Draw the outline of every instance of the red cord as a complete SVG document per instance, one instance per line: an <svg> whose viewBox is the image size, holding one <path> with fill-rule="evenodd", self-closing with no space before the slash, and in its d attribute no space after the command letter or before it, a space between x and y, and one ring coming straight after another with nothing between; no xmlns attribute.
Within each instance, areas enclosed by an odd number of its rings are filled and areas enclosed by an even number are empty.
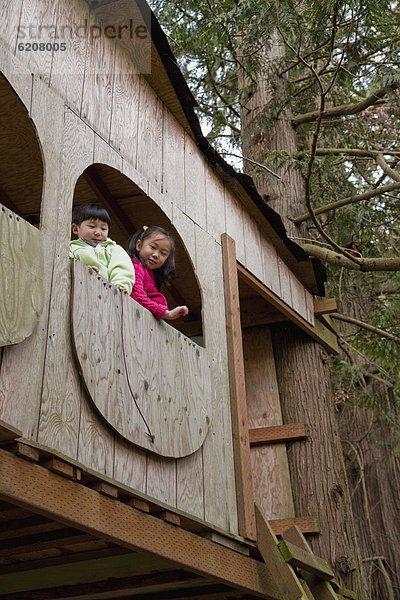
<svg viewBox="0 0 400 600"><path fill-rule="evenodd" d="M125 352L124 343L123 320L123 295L124 293L122 289L120 289L121 299L121 331L122 353L128 387L131 395L138 411L147 428L148 432L145 432L148 437L150 438L152 443L154 443L155 435L151 431L149 426L141 410L138 405L137 401L131 387L128 375Z"/></svg>

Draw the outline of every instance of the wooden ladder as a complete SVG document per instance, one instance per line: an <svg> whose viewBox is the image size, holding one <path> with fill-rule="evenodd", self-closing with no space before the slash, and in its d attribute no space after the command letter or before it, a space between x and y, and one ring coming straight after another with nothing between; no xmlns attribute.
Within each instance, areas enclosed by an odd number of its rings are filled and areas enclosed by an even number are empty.
<svg viewBox="0 0 400 600"><path fill-rule="evenodd" d="M278 541L269 523L258 506L255 506L258 547L271 576L283 598L289 600L356 600L356 594L350 590L342 588L334 581L334 575L328 563L315 555L298 527L294 525L282 533L282 542Z"/></svg>

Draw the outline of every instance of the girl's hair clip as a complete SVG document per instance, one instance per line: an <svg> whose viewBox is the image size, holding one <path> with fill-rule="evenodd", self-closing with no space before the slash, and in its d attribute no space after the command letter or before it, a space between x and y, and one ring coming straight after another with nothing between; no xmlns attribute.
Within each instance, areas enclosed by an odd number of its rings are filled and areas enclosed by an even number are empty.
<svg viewBox="0 0 400 600"><path fill-rule="evenodd" d="M144 225L143 228L143 229L145 232L148 228L148 226Z"/></svg>

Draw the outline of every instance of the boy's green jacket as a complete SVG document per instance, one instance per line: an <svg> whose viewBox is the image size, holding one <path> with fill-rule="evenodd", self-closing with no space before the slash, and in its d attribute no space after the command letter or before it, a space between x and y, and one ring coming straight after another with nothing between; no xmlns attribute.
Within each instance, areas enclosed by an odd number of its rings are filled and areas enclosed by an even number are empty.
<svg viewBox="0 0 400 600"><path fill-rule="evenodd" d="M112 240L107 240L94 247L84 242L78 240L70 241L69 248L69 256L79 260L89 266L97 267L101 276L112 284L122 288L131 294L135 278L135 273L132 261L126 251Z"/></svg>

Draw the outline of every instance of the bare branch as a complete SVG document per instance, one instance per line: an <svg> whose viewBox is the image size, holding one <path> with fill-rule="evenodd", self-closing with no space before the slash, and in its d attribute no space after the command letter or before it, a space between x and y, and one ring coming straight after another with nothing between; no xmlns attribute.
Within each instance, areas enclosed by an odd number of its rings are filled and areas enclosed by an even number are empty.
<svg viewBox="0 0 400 600"><path fill-rule="evenodd" d="M373 326L369 324L349 316L338 313L331 313L330 316L335 319L350 323L367 330L372 332L380 336L400 344L400 338L381 329Z"/></svg>
<svg viewBox="0 0 400 600"><path fill-rule="evenodd" d="M312 244L305 244L301 246L309 255L319 259L330 264L352 270L364 272L373 272L400 271L400 258L377 258L353 257L353 260L350 260L341 253Z"/></svg>
<svg viewBox="0 0 400 600"><path fill-rule="evenodd" d="M314 215L323 214L332 210L354 203L368 200L372 198L400 188L400 182L395 182L369 191L362 194L357 195L345 198L316 209L313 211ZM298 224L311 217L310 213L305 213L291 220L295 223Z"/></svg>
<svg viewBox="0 0 400 600"><path fill-rule="evenodd" d="M236 157L244 160L265 170L271 175L276 178L282 181L282 178L267 167L264 165L254 160L239 154L228 152L223 151L219 151L220 156L221 155L226 155Z"/></svg>
<svg viewBox="0 0 400 600"><path fill-rule="evenodd" d="M400 157L400 151L396 151L386 150L383 153L379 151L366 149L350 148L336 148L318 147L315 152L317 156L334 155L340 155L344 154L350 156L362 157L369 158L375 158L379 154L394 156ZM301 159L305 157L307 153L305 152L300 152L294 156L297 159Z"/></svg>

